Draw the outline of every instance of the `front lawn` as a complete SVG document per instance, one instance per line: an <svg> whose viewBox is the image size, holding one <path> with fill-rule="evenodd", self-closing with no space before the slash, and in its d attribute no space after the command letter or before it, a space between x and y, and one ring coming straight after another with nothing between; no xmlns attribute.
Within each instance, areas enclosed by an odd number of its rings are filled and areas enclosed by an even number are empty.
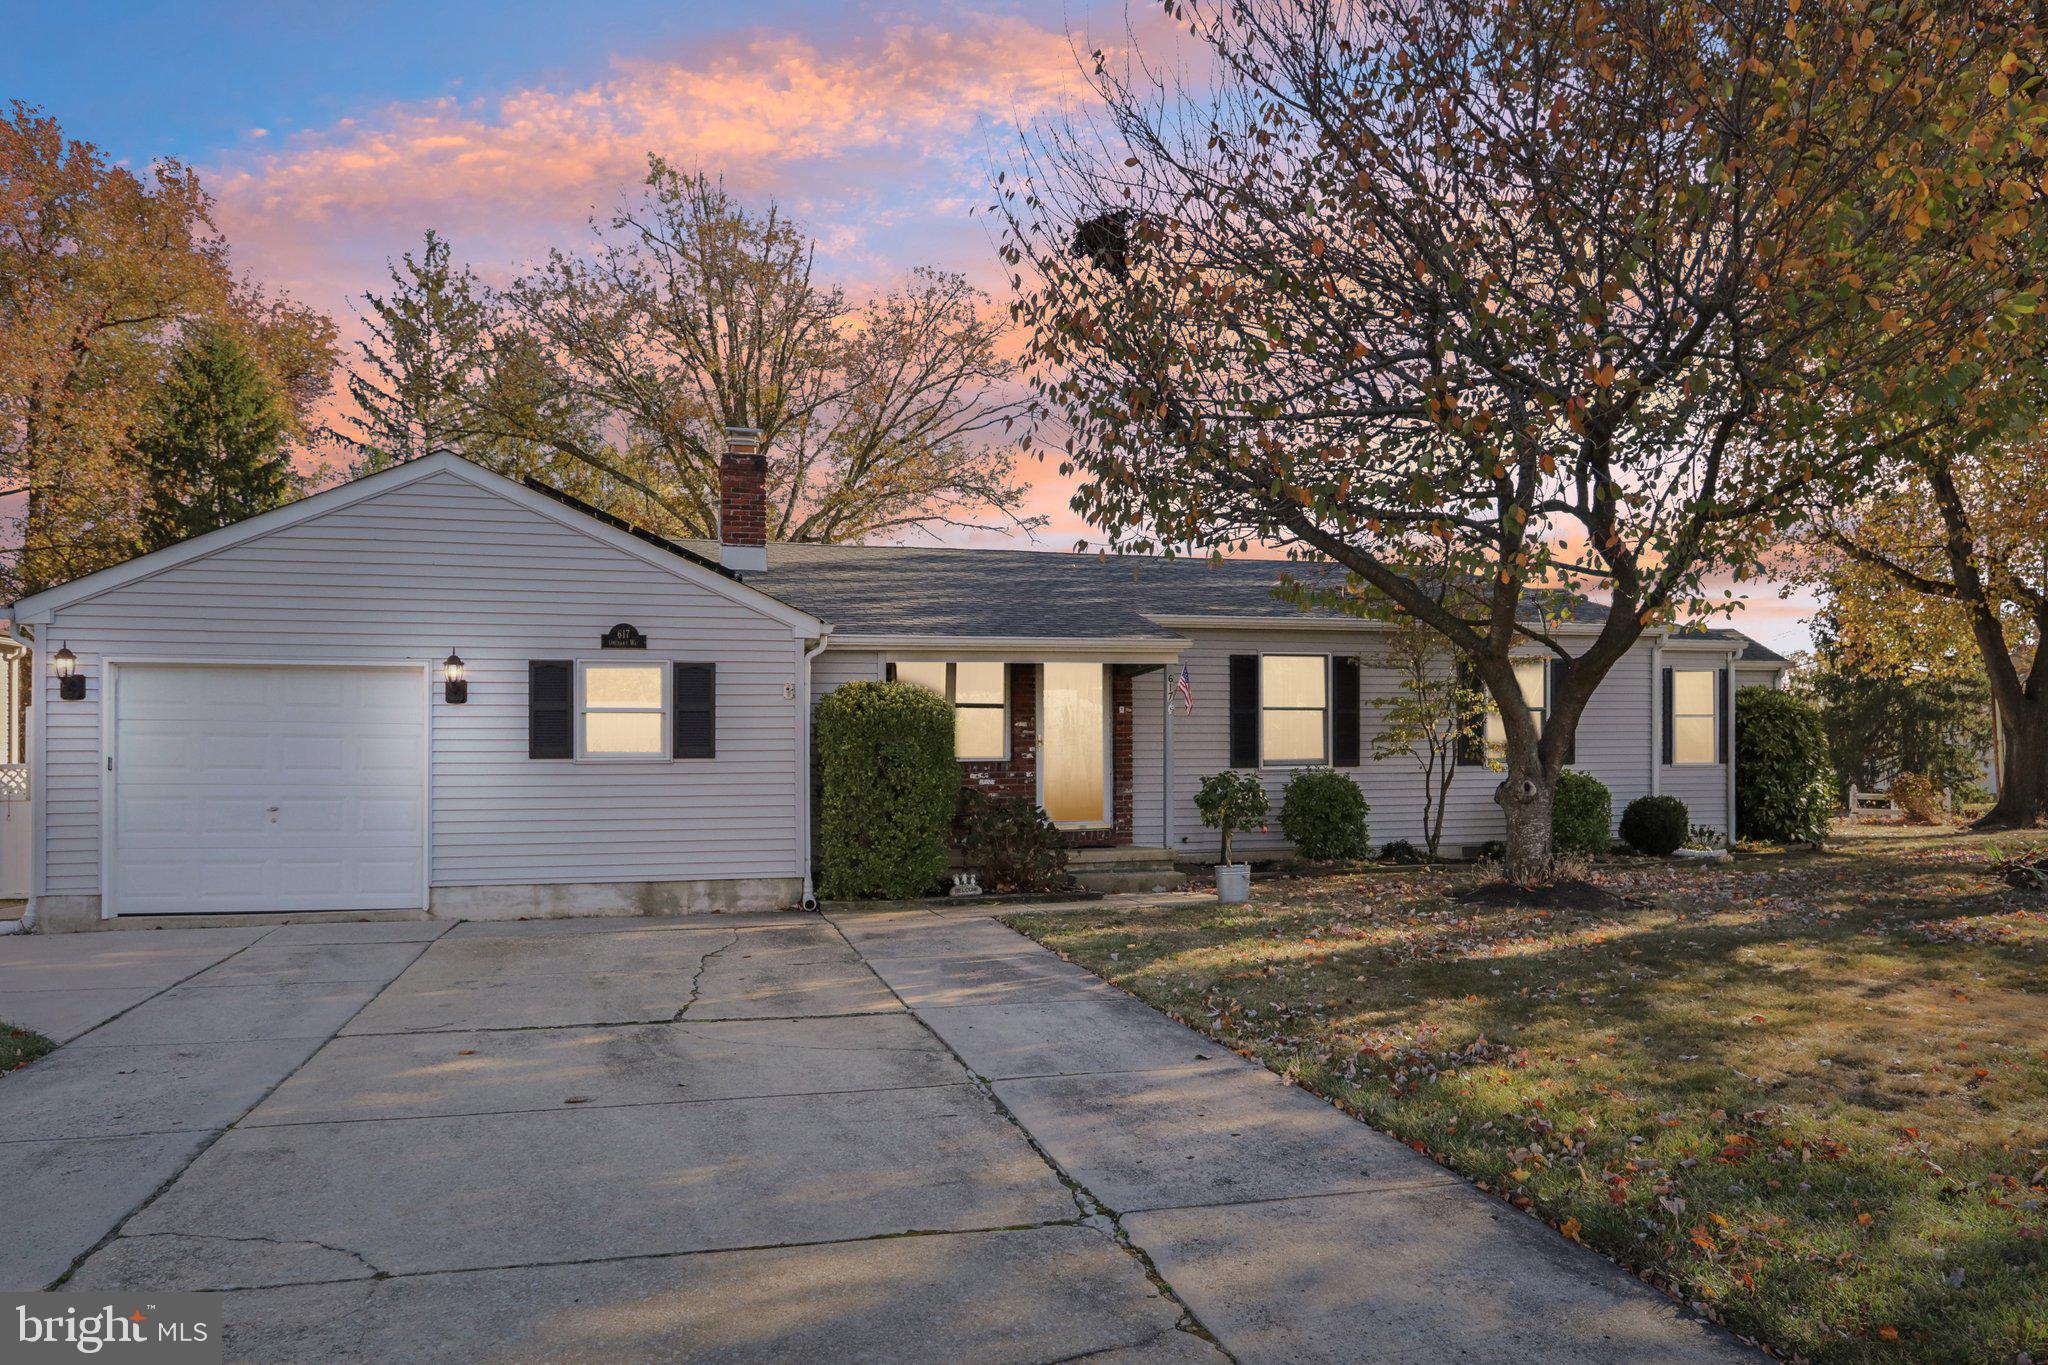
<svg viewBox="0 0 2048 1365"><path fill-rule="evenodd" d="M1991 875L1982 837L1858 840L1835 854L1764 856L1727 867L1609 866L1595 880L1638 903L1611 913L1474 907L1448 898L1476 879L1467 871L1380 872L1259 884L1255 904L1012 916L1012 925L1175 1016L1228 1042L1706 1308L1732 1328L1784 1352L1824 1360L2043 1360L2048 1346L2048 902L2007 889Z"/></svg>

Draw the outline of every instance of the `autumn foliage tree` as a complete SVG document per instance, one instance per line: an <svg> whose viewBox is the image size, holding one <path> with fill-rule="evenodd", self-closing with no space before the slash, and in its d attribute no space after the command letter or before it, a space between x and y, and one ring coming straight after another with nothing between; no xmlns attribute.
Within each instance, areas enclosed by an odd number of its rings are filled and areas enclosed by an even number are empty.
<svg viewBox="0 0 2048 1365"><path fill-rule="evenodd" d="M310 437L313 410L332 382L334 331L326 317L233 276L226 243L213 222L211 201L192 169L168 160L139 172L112 163L92 144L67 137L55 120L18 101L0 121L0 492L18 499L0 559L0 590L18 596L117 562L133 553L147 494L134 442L153 419L153 400L186 336L207 326L229 327L278 393L286 437L296 441Z"/></svg>
<svg viewBox="0 0 2048 1365"><path fill-rule="evenodd" d="M2041 410L2032 406L1974 421L1959 413L1888 461L1877 491L1823 513L1815 525L1824 557L1818 577L1829 597L1831 634L1838 650L1858 658L1872 671L1988 680L2003 761L1995 804L1978 822L1985 827L2031 826L2048 816L2048 591L2048 431Z"/></svg>
<svg viewBox="0 0 2048 1365"><path fill-rule="evenodd" d="M1931 336L1970 337L2010 321L1993 281L1937 242L2002 228L1953 221L1957 205L2030 154L2030 127L1984 79L2016 27L2017 6L1867 8L1851 3L1435 0L1170 0L1211 57L1211 77L1165 81L1097 61L1093 112L1031 135L999 198L1042 430L1063 431L1080 511L1120 542L1176 549L1266 541L1337 561L1366 593L1438 631L1491 694L1505 723L1508 875L1524 882L1548 875L1554 787L1588 696L1642 634L1700 611L1710 574L1748 571L1794 515L1795 494L1851 482L1910 432L1887 418L1900 387L1955 392L1976 372L1926 362ZM1516 685L1512 658L1534 650L1568 664L1540 733ZM1590 638L1556 629L1554 591L1604 595L1613 609ZM1459 590L1434 597L1408 566L1449 564Z"/></svg>

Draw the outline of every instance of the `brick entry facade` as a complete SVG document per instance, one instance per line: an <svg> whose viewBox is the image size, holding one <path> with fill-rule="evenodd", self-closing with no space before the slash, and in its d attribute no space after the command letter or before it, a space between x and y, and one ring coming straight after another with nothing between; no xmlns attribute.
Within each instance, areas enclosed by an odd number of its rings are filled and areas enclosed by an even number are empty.
<svg viewBox="0 0 2048 1365"><path fill-rule="evenodd" d="M994 797L1019 797L1036 803L1037 688L1038 670L1031 664L1010 664L1005 666L1010 718L1009 758L1005 761L966 762L961 765L964 782ZM1062 831L1063 842L1070 847L1128 846L1132 841L1133 695L1131 674L1111 665L1112 755L1111 771L1113 828Z"/></svg>

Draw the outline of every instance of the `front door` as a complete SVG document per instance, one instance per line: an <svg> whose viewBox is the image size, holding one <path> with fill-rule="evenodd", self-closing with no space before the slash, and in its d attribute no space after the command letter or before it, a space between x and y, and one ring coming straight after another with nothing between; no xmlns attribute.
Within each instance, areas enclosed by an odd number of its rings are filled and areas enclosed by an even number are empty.
<svg viewBox="0 0 2048 1365"><path fill-rule="evenodd" d="M1109 692L1106 666L1099 663L1046 663L1041 667L1039 777L1041 804L1055 824L1073 827L1104 827L1111 823Z"/></svg>

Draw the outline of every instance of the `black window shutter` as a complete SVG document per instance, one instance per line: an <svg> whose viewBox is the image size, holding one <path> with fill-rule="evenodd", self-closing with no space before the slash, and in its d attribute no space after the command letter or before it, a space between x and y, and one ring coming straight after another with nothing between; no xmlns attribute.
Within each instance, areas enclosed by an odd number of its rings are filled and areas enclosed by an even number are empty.
<svg viewBox="0 0 2048 1365"><path fill-rule="evenodd" d="M534 760L553 759L573 759L574 752L574 663L566 660L529 661L529 758Z"/></svg>
<svg viewBox="0 0 2048 1365"><path fill-rule="evenodd" d="M1730 762L1732 711L1729 699L1729 669L1721 668L1716 675L1717 687L1715 703L1718 725L1717 745L1719 762L1724 765Z"/></svg>
<svg viewBox="0 0 2048 1365"><path fill-rule="evenodd" d="M715 758L716 673L714 663L678 663L674 665L674 698L673 753L676 758Z"/></svg>
<svg viewBox="0 0 2048 1365"><path fill-rule="evenodd" d="M1483 766L1485 760L1484 729L1485 703L1483 694L1472 701L1465 714L1461 718L1454 756L1456 766ZM1474 668L1468 660L1460 658L1455 661L1456 684L1460 691L1481 692L1481 685Z"/></svg>
<svg viewBox="0 0 2048 1365"><path fill-rule="evenodd" d="M1232 768L1256 768L1259 764L1259 696L1258 655L1231 655L1229 661L1230 690L1229 703L1229 763Z"/></svg>
<svg viewBox="0 0 2048 1365"><path fill-rule="evenodd" d="M1661 686L1661 762L1666 765L1671 765L1675 759L1674 716L1674 681L1672 668L1666 666L1662 669Z"/></svg>
<svg viewBox="0 0 2048 1365"><path fill-rule="evenodd" d="M1339 656L1332 659L1332 678L1335 696L1332 714L1332 764L1340 768L1354 768L1360 766L1360 709L1361 672L1356 658Z"/></svg>
<svg viewBox="0 0 2048 1365"><path fill-rule="evenodd" d="M1549 719L1555 708L1555 699L1564 686L1569 674L1570 662L1560 658L1552 658L1549 662L1546 680L1545 715L1545 725L1549 725ZM1576 763L1576 725L1561 761L1566 764Z"/></svg>

